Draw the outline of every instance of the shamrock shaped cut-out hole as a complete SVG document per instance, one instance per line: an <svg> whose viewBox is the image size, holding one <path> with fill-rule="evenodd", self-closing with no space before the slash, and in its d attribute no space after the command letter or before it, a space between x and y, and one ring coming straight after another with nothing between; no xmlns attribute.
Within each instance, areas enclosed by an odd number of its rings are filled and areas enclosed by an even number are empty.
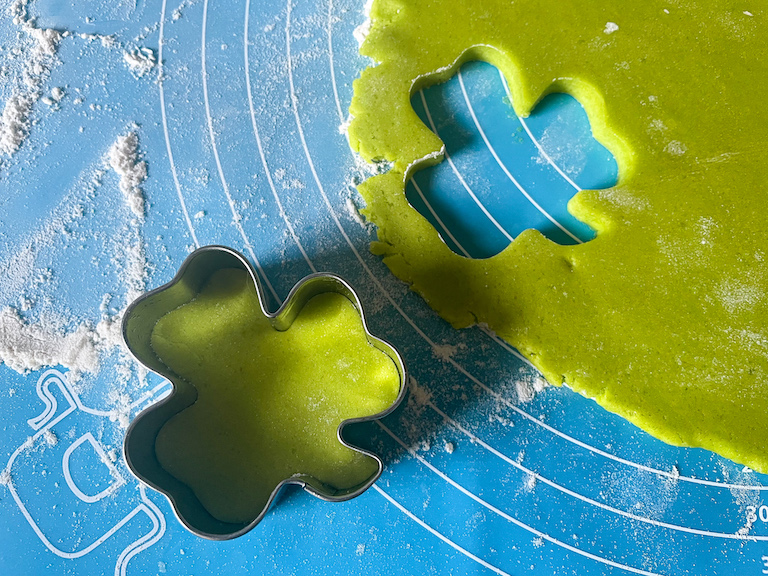
<svg viewBox="0 0 768 576"><path fill-rule="evenodd" d="M469 258L488 258L500 253L524 230L534 228L554 242L565 245L587 242L595 236L592 229L569 213L567 203L581 189L608 189L617 183L618 166L614 156L593 137L589 118L579 102L568 94L554 93L544 98L528 118L520 118L514 113L506 80L497 68L485 62L472 61L462 65L456 75L445 83L433 85L418 91L411 98L412 107L425 126L438 136L445 145L445 161L412 174L406 185L406 196L410 204L429 221L447 245L456 253Z"/></svg>
<svg viewBox="0 0 768 576"><path fill-rule="evenodd" d="M382 462L374 455L344 444L339 430L346 422L378 417L392 409L401 396L403 371L398 355L387 344L369 335L353 292L338 278L321 275L309 278L296 288L276 315L265 313L252 269L231 252L225 250L225 262L220 266L186 266L171 284L146 297L153 314L145 315L138 302L125 325L126 339L141 361L174 381L177 407L159 418L150 414L140 416L133 428L141 428L140 420L155 421L148 437L157 460L149 467L131 464L140 477L147 476L172 499L183 522L202 535L237 535L260 520L279 488L286 483L298 483L319 497L335 501L349 498L369 487L381 472ZM131 345L131 317L150 329ZM172 293L163 306L152 306L152 300L163 299L164 291ZM128 454L132 443L130 430L126 448Z"/></svg>

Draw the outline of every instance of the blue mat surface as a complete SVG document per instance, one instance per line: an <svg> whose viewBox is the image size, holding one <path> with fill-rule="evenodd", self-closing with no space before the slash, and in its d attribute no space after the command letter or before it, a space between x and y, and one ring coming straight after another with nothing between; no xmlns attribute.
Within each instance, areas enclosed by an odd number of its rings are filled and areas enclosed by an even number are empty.
<svg viewBox="0 0 768 576"><path fill-rule="evenodd" d="M1 95L5 104L23 87L26 62L31 26L64 32L48 72L39 75L27 133L18 150L0 161L0 308L30 326L47 327L61 334L90 331L119 315L130 296L168 281L192 248L223 243L244 252L259 269L275 309L296 282L314 270L341 273L360 293L372 331L400 348L412 377L408 398L394 415L354 432L359 441L383 454L387 469L374 487L351 502L330 504L296 489L286 490L261 524L234 542L210 542L191 535L178 523L166 498L141 485L127 470L121 451L126 421L170 390L160 377L142 374L116 347L102 346L99 370L76 375L59 365L22 373L0 364L0 574L307 574L756 575L768 573L768 506L764 501L766 478L709 452L667 446L567 389L542 387L536 372L507 345L481 329L453 330L367 250L376 232L356 214L361 201L353 186L368 174L350 152L343 129L355 77L370 63L359 55L354 31L364 20L362 0L310 0L289 4L272 0L90 1L35 0L26 6L33 23L14 22L7 0L0 8ZM519 120L511 110L504 80L491 65L470 62L451 81L414 94L414 111L445 141L448 159L417 174L407 187L408 198L457 253L480 258L500 252L523 229L535 227L560 244L588 241L594 233L567 213L566 203L579 189L610 187L618 171L612 155L592 139L588 119L579 104L564 94L547 98L529 119ZM134 132L149 173L140 186L147 205L143 219L130 210L107 155L119 137ZM132 54L148 67L130 65Z"/></svg>

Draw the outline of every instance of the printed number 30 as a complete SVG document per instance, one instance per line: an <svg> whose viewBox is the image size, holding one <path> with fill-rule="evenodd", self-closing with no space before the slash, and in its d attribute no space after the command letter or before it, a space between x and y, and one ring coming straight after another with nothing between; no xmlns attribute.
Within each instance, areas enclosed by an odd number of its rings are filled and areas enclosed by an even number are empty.
<svg viewBox="0 0 768 576"><path fill-rule="evenodd" d="M751 524L757 521L759 517L761 522L768 523L768 506L763 505L758 508L754 506L746 506L747 514L746 520Z"/></svg>
<svg viewBox="0 0 768 576"><path fill-rule="evenodd" d="M761 559L762 563L763 561L764 569L762 570L762 574L768 574L768 556L762 556Z"/></svg>

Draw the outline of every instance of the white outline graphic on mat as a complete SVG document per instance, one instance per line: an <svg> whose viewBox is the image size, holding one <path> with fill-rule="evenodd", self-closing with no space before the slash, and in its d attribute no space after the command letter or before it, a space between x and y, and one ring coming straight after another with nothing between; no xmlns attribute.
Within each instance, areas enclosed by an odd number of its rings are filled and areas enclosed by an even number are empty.
<svg viewBox="0 0 768 576"><path fill-rule="evenodd" d="M107 540L139 513L147 514L152 523L152 530L128 545L120 554L115 565L115 576L125 576L128 563L134 556L153 545L163 536L166 526L164 515L147 496L145 486L139 485L140 496L142 503L135 507L111 528L85 548L68 553L54 546L44 534L23 503L14 486L10 472L16 458L25 450L34 445L35 441L59 422L76 410L100 417L114 417L114 411L103 411L84 406L78 395L61 372L51 369L42 374L37 383L37 394L46 406L39 416L28 420L28 424L37 432L14 451L5 468L9 478L7 486L20 510L38 537L49 550L61 558L74 559L87 555ZM77 498L88 503L93 503L107 496L126 484L126 480L109 460L103 448L89 431L81 436L65 451L62 463L64 475L67 484ZM73 451L86 442L90 444L100 458L108 467L113 480L106 489L95 495L87 495L75 485L68 466L70 457ZM155 399L168 388L168 382L163 382L129 405L131 410L144 403ZM50 389L51 384L56 385L70 405L60 415L54 418L58 408L58 401Z"/></svg>

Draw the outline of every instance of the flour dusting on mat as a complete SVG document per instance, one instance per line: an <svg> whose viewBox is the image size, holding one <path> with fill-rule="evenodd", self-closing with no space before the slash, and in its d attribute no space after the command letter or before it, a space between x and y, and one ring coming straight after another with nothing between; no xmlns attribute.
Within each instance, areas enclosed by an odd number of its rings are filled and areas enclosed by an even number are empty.
<svg viewBox="0 0 768 576"><path fill-rule="evenodd" d="M371 18L371 13L373 2L373 0L367 0L364 9L365 20L353 31L353 35L357 42L359 47L361 47L369 33L372 25Z"/></svg>
<svg viewBox="0 0 768 576"><path fill-rule="evenodd" d="M47 326L26 323L13 308L5 307L0 312L0 359L10 368L22 373L31 370L37 370L43 367L61 365L75 372L95 372L99 365L99 357L93 333L84 325L69 333L61 332Z"/></svg>
<svg viewBox="0 0 768 576"><path fill-rule="evenodd" d="M117 351L115 374L117 383L126 382L134 373L135 365L123 347L120 325L125 307L145 291L149 268L146 257L144 240L139 226L145 215L145 203L141 185L147 177L147 163L139 158L139 143L137 131L133 130L118 137L104 159L119 177L120 197L131 215L130 221L117 229L107 247L111 252L112 263L123 283L125 303L117 313L108 314L104 305L98 323L80 319L73 327L50 320L61 312L52 308L53 302L36 302L23 296L26 290L44 284L50 280L51 270L38 270L36 264L43 250L51 250L65 237L67 228L83 218L105 174L105 167L93 170L92 176L84 181L81 189L67 195L51 219L29 236L19 249L0 262L0 272L7 278L2 291L8 301L14 292L21 297L18 309L10 306L0 309L0 362L17 372L24 373L50 366L62 366L70 370L70 379L75 381L81 373L98 374L101 359ZM20 313L35 306L45 313L35 321L29 320ZM139 380L143 381L144 371L138 370ZM104 303L111 299L111 295L104 295Z"/></svg>
<svg viewBox="0 0 768 576"><path fill-rule="evenodd" d="M140 218L144 218L145 208L145 201L141 185L147 177L147 165L145 161L139 160L138 135L136 131L132 131L127 134L119 136L111 148L108 155L110 167L120 176L120 189L133 214Z"/></svg>
<svg viewBox="0 0 768 576"><path fill-rule="evenodd" d="M749 489L745 487L759 485L758 479L753 471L747 467L743 467L740 471L734 472L731 467L723 463L721 466L724 482L734 485L728 490L730 491L735 503L739 508L740 515L745 521L743 525L736 531L736 535L742 537L747 537L751 531L757 518L754 515L754 511L757 511L761 505L761 499L759 490Z"/></svg>
<svg viewBox="0 0 768 576"><path fill-rule="evenodd" d="M145 47L129 50L125 50L123 54L123 61L132 73L137 77L141 78L150 72L157 64L157 60L153 50Z"/></svg>
<svg viewBox="0 0 768 576"><path fill-rule="evenodd" d="M34 106L43 95L43 85L50 75L51 68L58 62L56 54L62 33L52 29L37 28L27 12L28 0L17 0L9 7L8 12L16 25L20 27L21 45L13 50L23 58L20 70L11 73L14 77L9 80L7 71L2 70L2 79L6 84L10 82L15 86L5 103L0 120L0 152L9 156L15 153L27 138L32 122L30 117Z"/></svg>

